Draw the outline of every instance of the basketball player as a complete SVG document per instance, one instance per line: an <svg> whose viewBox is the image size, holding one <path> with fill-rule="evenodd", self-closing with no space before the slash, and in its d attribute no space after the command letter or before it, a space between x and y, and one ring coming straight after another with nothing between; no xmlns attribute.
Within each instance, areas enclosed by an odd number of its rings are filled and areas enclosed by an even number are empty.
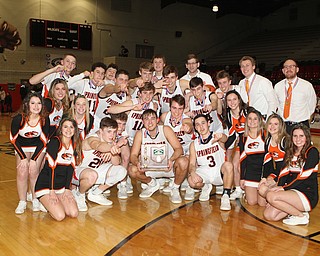
<svg viewBox="0 0 320 256"><path fill-rule="evenodd" d="M166 66L164 69L163 73L164 77L164 85L158 92L161 94L160 99L161 113L169 112L170 108L170 99L176 95L184 95L184 92L185 88L181 88L178 78L178 72L175 66Z"/></svg>
<svg viewBox="0 0 320 256"><path fill-rule="evenodd" d="M73 89L75 91L75 95L80 94L84 95L87 99L89 103L89 113L94 116L94 115L98 100L98 94L104 84L104 80L103 80L105 76L106 66L103 62L97 62L92 65L90 75L90 79L83 79L74 83L70 84L69 89Z"/></svg>
<svg viewBox="0 0 320 256"><path fill-rule="evenodd" d="M44 71L33 76L29 79L29 83L32 85L37 85L35 84L42 83L43 85L42 90L42 94L40 94L44 97L47 97L49 92L51 83L57 78L60 78L66 80L68 84L69 85L84 78L85 77L90 75L90 71L84 71L83 73L73 76L70 75L72 71L76 68L76 59L75 55L68 53L69 54L65 54L63 58L58 65Z"/></svg>
<svg viewBox="0 0 320 256"><path fill-rule="evenodd" d="M183 152L182 146L171 128L167 126L158 125L157 113L151 109L143 111L142 118L144 128L136 133L131 151L130 159L132 164L129 168L129 176L149 185L140 193L139 197L144 198L151 197L160 187L160 185L156 179L162 177L174 177L174 184L171 193L171 203L182 203L179 188L186 175L188 163L187 159L182 156ZM141 164L139 157L142 149L142 145L167 145L168 167L163 171L146 171ZM152 158L152 155L148 156Z"/></svg>
<svg viewBox="0 0 320 256"><path fill-rule="evenodd" d="M224 189L221 201L220 210L231 210L230 199L229 200L233 179L233 167L232 163L225 161L224 138L222 134L213 132L209 130L210 122L207 115L199 114L194 119L194 125L195 129L200 136L190 144L189 171L189 176L188 181L191 187L196 188L203 188L199 198L200 201L208 201L210 197L210 193L212 189L212 185L223 185Z"/></svg>
<svg viewBox="0 0 320 256"><path fill-rule="evenodd" d="M150 62L142 62L139 67L139 73L140 77L134 79L130 79L129 81L129 85L128 90L129 88L129 93L133 99L138 97L139 88L144 86L145 83L147 83L151 82L152 76L152 63Z"/></svg>
<svg viewBox="0 0 320 256"><path fill-rule="evenodd" d="M127 171L124 167L120 166L120 149L123 145L123 140L117 143L115 142L118 126L116 121L106 117L101 120L99 131L95 134L86 138L82 143L83 159L81 165L76 168L76 177L79 181L79 191L74 194L78 205L79 211L87 211L87 206L85 202L85 192L90 189L93 185L98 184L98 187L95 186L88 194L88 200L101 205L112 205L113 202L104 197L103 192L112 186L123 180L127 176Z"/></svg>
<svg viewBox="0 0 320 256"><path fill-rule="evenodd" d="M133 98L122 103L117 105L111 105L108 110L108 113L112 114L116 114L124 112L129 112L128 116L128 120L126 124L126 131L128 135L129 145L131 146L133 142L134 137L137 131L142 129L143 125L142 118L142 114L144 110L148 109L152 109L159 112L159 106L157 102L152 100L155 92L155 88L151 82L149 82L144 84L144 86L139 88L138 98Z"/></svg>
<svg viewBox="0 0 320 256"><path fill-rule="evenodd" d="M204 114L209 115L211 124L210 130L216 133L223 133L223 128L222 123L217 114L217 101L218 99L216 94L209 91L204 90L204 86L202 78L195 77L191 79L189 84L192 95L189 100L188 109L187 107L186 113L189 117L193 118L199 114Z"/></svg>
<svg viewBox="0 0 320 256"><path fill-rule="evenodd" d="M115 85L107 85L105 86L99 91L98 96L98 102L97 107L95 112L94 123L94 132L98 130L101 119L109 115L107 111L110 106L120 104L131 98L127 95L128 91L128 87L129 73L125 70L120 70L116 72L115 81ZM116 93L110 92L114 89L113 88L119 88L120 90ZM110 90L110 87L113 87L112 90Z"/></svg>

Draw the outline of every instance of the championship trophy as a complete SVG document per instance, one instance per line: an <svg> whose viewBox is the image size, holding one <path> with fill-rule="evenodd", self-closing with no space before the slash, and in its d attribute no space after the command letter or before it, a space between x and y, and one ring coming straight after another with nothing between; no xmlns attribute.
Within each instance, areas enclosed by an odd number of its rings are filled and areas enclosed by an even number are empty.
<svg viewBox="0 0 320 256"><path fill-rule="evenodd" d="M168 148L166 144L157 145L153 144L142 144L141 151L141 168L147 171L164 171L168 170Z"/></svg>

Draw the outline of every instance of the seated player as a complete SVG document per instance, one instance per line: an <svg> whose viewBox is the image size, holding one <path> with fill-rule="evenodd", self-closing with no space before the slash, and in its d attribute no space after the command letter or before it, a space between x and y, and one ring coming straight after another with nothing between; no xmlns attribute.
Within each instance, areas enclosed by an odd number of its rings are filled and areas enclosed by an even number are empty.
<svg viewBox="0 0 320 256"><path fill-rule="evenodd" d="M129 168L129 176L149 185L138 195L142 198L151 197L153 193L154 193L161 187L156 178L167 177L174 177L174 184L171 193L171 203L181 203L182 201L179 190L179 188L186 175L188 163L186 158L182 156L183 152L182 146L171 128L167 126L158 125L157 113L153 110L149 109L143 112L142 117L144 128L136 133L131 151L130 159L132 164ZM156 170L150 171L141 163L139 156L143 153L144 155L144 149L151 146L154 146L154 148L158 148L158 150L153 149L153 152L157 151L157 156L156 153L147 153L145 157L152 158L163 157L168 160L167 164L163 170L155 171ZM167 144L167 147L159 149L159 146L162 146Z"/></svg>
<svg viewBox="0 0 320 256"><path fill-rule="evenodd" d="M212 185L223 185L224 190L221 199L221 203L220 210L231 210L230 199L229 200L233 179L233 164L229 162L225 161L225 151L223 143L225 142L225 137L220 133L215 133L209 130L210 123L207 115L199 114L194 119L194 125L195 129L200 136L190 144L189 169L189 176L188 181L191 187L196 188L203 188L199 198L200 201L208 201L210 197L210 193L212 189Z"/></svg>
<svg viewBox="0 0 320 256"><path fill-rule="evenodd" d="M183 148L184 156L188 157L190 144L192 140L193 134L193 126L192 121L187 115L183 113L185 108L185 98L179 94L174 96L174 97L170 99L170 111L162 114L160 118L161 122L165 125L171 127L178 139ZM170 193L173 186L173 182L170 182L169 186L163 189L163 192L168 192L166 193ZM181 187L182 191L188 188L188 183L186 178Z"/></svg>

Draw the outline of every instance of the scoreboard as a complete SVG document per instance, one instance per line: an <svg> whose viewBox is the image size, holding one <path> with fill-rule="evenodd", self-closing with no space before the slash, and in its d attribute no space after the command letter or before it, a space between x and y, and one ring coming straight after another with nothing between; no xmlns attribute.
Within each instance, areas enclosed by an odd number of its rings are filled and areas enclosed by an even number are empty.
<svg viewBox="0 0 320 256"><path fill-rule="evenodd" d="M31 18L29 21L30 29L30 46L35 46L51 48L69 49L80 50L92 50L92 26L85 24L79 24L47 20Z"/></svg>

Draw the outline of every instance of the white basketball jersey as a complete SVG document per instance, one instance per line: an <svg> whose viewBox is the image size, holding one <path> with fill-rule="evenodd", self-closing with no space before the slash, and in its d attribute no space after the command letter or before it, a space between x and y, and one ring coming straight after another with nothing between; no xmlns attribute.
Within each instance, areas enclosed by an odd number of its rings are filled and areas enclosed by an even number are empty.
<svg viewBox="0 0 320 256"><path fill-rule="evenodd" d="M89 79L84 79L76 82L69 86L69 88L75 90L75 95L76 95L80 94L85 96L88 101L89 105L89 113L93 116L94 116L96 107L98 104L98 94L102 87L95 86Z"/></svg>
<svg viewBox="0 0 320 256"><path fill-rule="evenodd" d="M126 98L126 94L118 94L114 93L108 97L102 98L98 96L98 104L95 113L95 119L97 116L100 120L108 115L107 109L111 106L120 104L126 101L127 97Z"/></svg>
<svg viewBox="0 0 320 256"><path fill-rule="evenodd" d="M91 149L93 150L82 150L83 154L83 158L82 162L79 167L89 168L94 169L94 170L99 168L101 165L111 163L108 161L104 160L104 153L103 153L99 151L95 150ZM93 137L98 137L97 133L93 135Z"/></svg>
<svg viewBox="0 0 320 256"><path fill-rule="evenodd" d="M162 89L161 94L160 103L161 109L161 113L164 113L170 111L170 105L169 107L170 101L170 99L176 95L181 94L179 95L183 95L183 93L180 87L181 86L177 84L173 93L171 93L165 88Z"/></svg>
<svg viewBox="0 0 320 256"><path fill-rule="evenodd" d="M190 110L194 115L195 116L199 114L209 114L211 118L210 130L216 133L223 133L223 128L221 120L220 120L216 111L217 110L212 111L209 113L203 110L206 104L207 105L211 105L210 99L210 95L212 92L205 91L205 96L203 102L199 102L194 96L191 96L189 102L189 108Z"/></svg>
<svg viewBox="0 0 320 256"><path fill-rule="evenodd" d="M126 131L129 137L128 138L128 139L130 146L132 145L134 137L137 131L142 129L143 128L142 115L145 109L138 111L131 110L129 114L128 115L128 119L126 125ZM157 102L153 101L151 101L148 107L145 108L148 109L154 109L154 103L158 104ZM131 100L133 105L135 105L139 104L139 100L138 98L134 98L132 99ZM157 113L158 115L158 110Z"/></svg>
<svg viewBox="0 0 320 256"><path fill-rule="evenodd" d="M212 141L214 138L213 136L210 141L205 144L204 144L200 142L200 138L197 138L194 142L194 147L195 147L197 163L199 167L206 167L211 168L215 167L220 168L221 166L225 161L225 150L220 146L218 142L214 142L212 145Z"/></svg>
<svg viewBox="0 0 320 256"><path fill-rule="evenodd" d="M173 149L172 147L166 138L164 134L164 129L163 131L164 126L163 125L159 125L157 126L158 130L158 133L155 138L151 138L149 135L148 131L144 128L141 130L142 134L142 145L148 144L149 145L167 145L168 151L168 158L170 158L171 157L173 153Z"/></svg>
<svg viewBox="0 0 320 256"><path fill-rule="evenodd" d="M182 120L189 117L187 115L183 114L182 119L180 123L174 127L172 126L171 119L171 112L168 112L165 119L164 124L172 128L172 129L175 133L179 141L183 148L185 156L189 154L189 148L190 144L192 141L192 134L185 133L184 131L181 131L182 124Z"/></svg>

